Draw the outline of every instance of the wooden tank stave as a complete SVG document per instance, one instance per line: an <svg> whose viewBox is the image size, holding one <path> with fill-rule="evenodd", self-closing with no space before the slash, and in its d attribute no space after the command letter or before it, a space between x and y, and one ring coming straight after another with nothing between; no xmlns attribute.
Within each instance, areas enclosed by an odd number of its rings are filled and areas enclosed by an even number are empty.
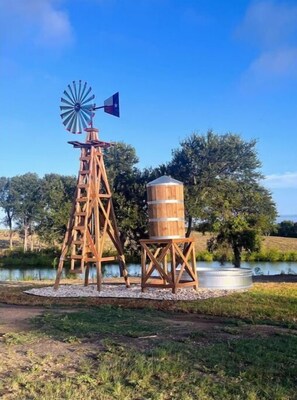
<svg viewBox="0 0 297 400"><path fill-rule="evenodd" d="M184 209L183 184L169 177L161 177L147 185L148 206L149 222L149 235L151 239L171 239L184 238L185 234Z"/></svg>

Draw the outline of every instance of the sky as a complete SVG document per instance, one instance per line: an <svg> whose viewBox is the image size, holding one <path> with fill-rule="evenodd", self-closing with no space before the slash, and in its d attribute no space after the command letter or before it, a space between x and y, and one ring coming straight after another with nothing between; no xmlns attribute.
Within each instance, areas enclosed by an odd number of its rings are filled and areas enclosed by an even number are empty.
<svg viewBox="0 0 297 400"><path fill-rule="evenodd" d="M67 175L77 175L79 152L68 144L68 140L84 140L84 135L74 135L65 130L60 117L60 99L68 84L81 79L91 85L97 105L102 105L105 99L119 90L121 117L117 118L98 110L93 125L99 129L100 139L106 141L122 141L133 146L139 158L139 168L154 167L171 159L172 150L178 148L180 142L194 132L204 134L210 129L219 134L237 133L246 141L256 139L258 156L262 163L261 171L265 176L263 183L272 193L280 216L297 215L297 1L192 0L0 0L0 110L1 134L0 176L9 177L35 171L40 177L51 172Z"/></svg>

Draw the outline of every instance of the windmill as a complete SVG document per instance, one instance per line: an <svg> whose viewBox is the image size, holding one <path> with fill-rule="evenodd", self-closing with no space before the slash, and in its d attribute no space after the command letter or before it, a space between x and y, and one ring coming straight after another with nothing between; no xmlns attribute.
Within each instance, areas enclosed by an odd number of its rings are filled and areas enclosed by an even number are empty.
<svg viewBox="0 0 297 400"><path fill-rule="evenodd" d="M100 141L98 135L99 130L93 127L93 119L96 110L103 109L107 113L119 117L119 92L106 99L103 106L96 106L91 88L87 83L80 80L78 84L74 81L68 85L61 100L61 118L67 130L74 134L81 134L84 129L86 133L86 139L84 143L77 141L69 141L68 143L81 150L80 163L75 194L71 212L61 252L54 288L58 289L66 257L70 250L71 270L75 273L84 274L84 283L86 287L89 282L89 271L91 265L96 264L97 290L101 291L102 279L102 262L115 261L119 262L120 275L124 278L126 286L129 287L129 282L123 250L117 225L112 200L112 196L105 168L103 156L104 150L110 147L111 143ZM116 252L116 256L104 256L103 251L108 237Z"/></svg>

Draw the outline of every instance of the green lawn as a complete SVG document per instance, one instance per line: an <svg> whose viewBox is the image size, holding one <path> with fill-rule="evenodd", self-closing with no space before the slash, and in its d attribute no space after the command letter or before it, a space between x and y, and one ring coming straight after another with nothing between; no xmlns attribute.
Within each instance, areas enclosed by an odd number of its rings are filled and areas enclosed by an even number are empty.
<svg viewBox="0 0 297 400"><path fill-rule="evenodd" d="M27 321L27 325L7 331L0 321L0 346L0 398L4 400L21 399L55 400L60 399L78 400L101 399L159 399L240 400L244 399L291 400L296 399L297 355L297 334L296 325L297 293L296 284L257 284L249 291L220 298L189 302L150 302L134 303L122 301L115 305L102 305L94 300L65 303L60 299L50 304L43 299L48 308L41 309L41 313ZM19 300L23 298L18 288L13 288L15 299ZM6 298L3 287L0 299ZM36 297L27 296L34 304ZM26 308L22 308L21 312L26 312ZM164 310L171 305L171 310Z"/></svg>

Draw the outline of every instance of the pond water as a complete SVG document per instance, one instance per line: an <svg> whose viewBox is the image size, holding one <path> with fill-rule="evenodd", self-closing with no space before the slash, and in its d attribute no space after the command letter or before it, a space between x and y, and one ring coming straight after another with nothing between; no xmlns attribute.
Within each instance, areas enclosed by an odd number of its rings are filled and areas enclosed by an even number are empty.
<svg viewBox="0 0 297 400"><path fill-rule="evenodd" d="M38 280L54 280L56 275L56 270L52 267L48 267L37 268L25 266L21 268L0 268L0 281L15 281ZM289 274L297 274L297 262L278 262L274 263L266 262L258 262L252 263L242 262L242 268L251 268L253 275L266 275ZM116 264L108 264L103 267L103 274L105 278L115 277L119 277L119 266ZM199 269L212 268L214 269L222 267L219 262L198 262L196 267L199 275ZM139 277L141 273L141 269L139 264L129 264L127 265L129 276L134 277ZM95 282L96 276L96 270L93 266L90 270L90 280ZM69 270L64 269L62 277L64 278L69 276ZM232 267L232 263L226 263L223 267ZM82 275L77 276L82 278Z"/></svg>

